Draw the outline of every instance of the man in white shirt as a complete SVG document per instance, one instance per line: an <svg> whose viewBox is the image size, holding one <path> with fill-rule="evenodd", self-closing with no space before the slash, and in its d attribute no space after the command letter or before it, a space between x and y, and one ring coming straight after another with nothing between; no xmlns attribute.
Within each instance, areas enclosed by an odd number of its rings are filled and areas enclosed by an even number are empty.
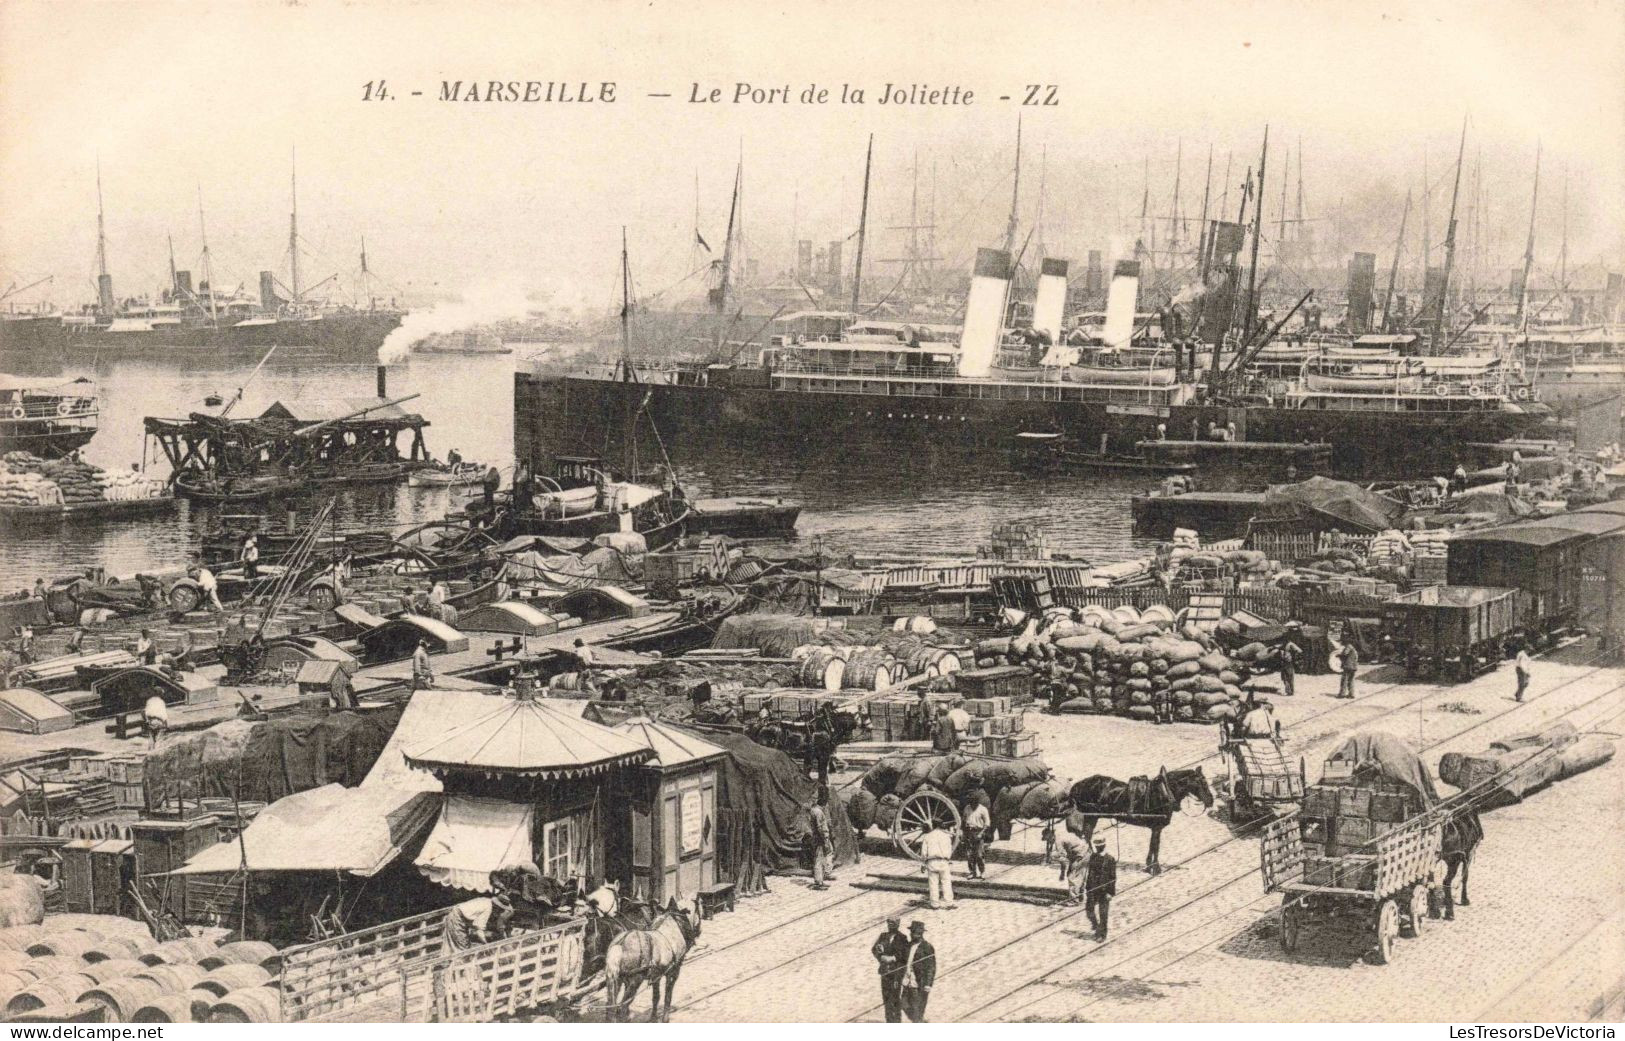
<svg viewBox="0 0 1625 1041"><path fill-rule="evenodd" d="M412 655L412 690L432 689L434 684L434 678L429 654L427 641L420 639Z"/></svg>
<svg viewBox="0 0 1625 1041"><path fill-rule="evenodd" d="M934 823L921 839L921 851L928 882L928 905L934 909L955 908L951 874L951 858L957 843L957 836L954 832L943 829Z"/></svg>
<svg viewBox="0 0 1625 1041"><path fill-rule="evenodd" d="M167 706L162 697L155 695L146 700L143 710L143 722L149 737L151 747L155 747L158 737L168 726Z"/></svg>
<svg viewBox="0 0 1625 1041"><path fill-rule="evenodd" d="M1515 670L1517 685L1515 695L1515 701L1522 702L1529 680L1532 661L1525 648L1520 648L1515 660Z"/></svg>
<svg viewBox="0 0 1625 1041"><path fill-rule="evenodd" d="M204 595L204 599L217 612L223 612L223 606L218 596L218 582L212 571L199 565L194 565L190 570L190 574L198 584Z"/></svg>
<svg viewBox="0 0 1625 1041"><path fill-rule="evenodd" d="M967 867L967 878L978 879L985 877L985 864L984 855L987 832L991 827L991 820L987 807L973 798L967 806L964 818Z"/></svg>

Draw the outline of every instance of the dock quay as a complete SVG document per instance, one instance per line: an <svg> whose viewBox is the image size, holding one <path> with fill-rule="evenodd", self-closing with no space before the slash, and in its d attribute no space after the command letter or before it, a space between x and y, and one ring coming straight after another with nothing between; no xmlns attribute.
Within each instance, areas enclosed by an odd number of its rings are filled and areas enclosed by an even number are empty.
<svg viewBox="0 0 1625 1041"><path fill-rule="evenodd" d="M1264 493L1195 491L1172 495L1156 493L1135 496L1130 500L1135 532L1144 535L1167 537L1177 528L1185 528L1210 534L1233 533L1242 531L1264 501Z"/></svg>

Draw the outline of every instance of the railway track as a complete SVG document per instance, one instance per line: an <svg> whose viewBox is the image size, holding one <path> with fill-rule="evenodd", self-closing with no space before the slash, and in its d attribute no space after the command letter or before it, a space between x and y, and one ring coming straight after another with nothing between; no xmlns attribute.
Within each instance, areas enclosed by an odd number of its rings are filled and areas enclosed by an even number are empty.
<svg viewBox="0 0 1625 1041"><path fill-rule="evenodd" d="M692 961L700 964L706 957L734 949L770 935L781 935L780 930L867 896L867 892L859 892L811 909L792 918L719 947L696 953ZM673 1010L690 1009L717 996L819 954L821 948L797 954L687 1000ZM1307 723L1353 709L1368 708L1370 699L1412 683L1396 681L1370 690L1356 700L1330 706L1294 723L1294 730L1301 730ZM1600 672L1604 667L1599 666L1535 695L1508 710L1460 730L1441 740L1452 740L1524 706L1532 705L1554 692ZM938 975L943 978L1021 941L1070 922L1083 912L1081 908L1065 913L1041 927ZM1456 684L1434 684L1418 696L1361 721L1368 724L1414 708L1430 698L1449 695ZM843 942L877 928L887 916L907 912L914 905L904 904L881 915L865 918L862 925L830 939L829 944ZM1253 824L1238 829L1231 836L1169 866L1183 866L1244 839L1252 839ZM1176 768L1191 768L1223 756L1217 749ZM1162 875L1143 878L1120 891L1120 896L1168 876ZM1020 865L1013 865L991 872L992 879L1003 877ZM879 1009L876 1004L860 1011L854 1021ZM1597 660L1595 656L1580 665ZM1048 971L1059 971L1062 965Z"/></svg>

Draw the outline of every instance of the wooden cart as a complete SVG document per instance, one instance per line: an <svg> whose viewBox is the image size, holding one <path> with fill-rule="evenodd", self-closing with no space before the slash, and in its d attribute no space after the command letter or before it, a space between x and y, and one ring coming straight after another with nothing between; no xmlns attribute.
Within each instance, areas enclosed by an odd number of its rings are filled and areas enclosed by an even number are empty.
<svg viewBox="0 0 1625 1041"><path fill-rule="evenodd" d="M1261 844L1261 863L1266 892L1282 892L1280 939L1284 952L1294 953L1304 928L1336 922L1356 925L1372 941L1376 962L1384 965L1392 959L1394 943L1403 929L1413 936L1420 932L1428 915L1430 888L1436 883L1441 847L1442 822L1435 814L1422 814L1370 842L1368 852L1321 859L1306 854L1301 816L1295 813L1266 824Z"/></svg>
<svg viewBox="0 0 1625 1041"><path fill-rule="evenodd" d="M1228 736L1228 728L1221 728L1220 748L1226 763L1232 820L1249 821L1268 816L1277 816L1294 810L1303 795L1305 784L1303 760L1293 762L1285 754L1278 738L1246 738Z"/></svg>

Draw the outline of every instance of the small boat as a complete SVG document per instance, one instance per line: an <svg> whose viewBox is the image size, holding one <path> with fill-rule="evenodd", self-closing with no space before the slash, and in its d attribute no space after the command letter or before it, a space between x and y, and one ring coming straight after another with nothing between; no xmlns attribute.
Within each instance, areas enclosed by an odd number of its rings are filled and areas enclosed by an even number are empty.
<svg viewBox="0 0 1625 1041"><path fill-rule="evenodd" d="M802 506L795 501L742 498L693 499L689 527L692 531L743 538L761 538L793 534Z"/></svg>
<svg viewBox="0 0 1625 1041"><path fill-rule="evenodd" d="M406 465L399 462L379 462L377 463L348 464L313 475L312 480L316 483L326 485L351 485L395 483L408 474Z"/></svg>
<svg viewBox="0 0 1625 1041"><path fill-rule="evenodd" d="M198 501L213 502L246 502L292 496L302 493L310 487L303 475L272 475L242 476L224 475L186 468L172 478L176 494Z"/></svg>
<svg viewBox="0 0 1625 1041"><path fill-rule="evenodd" d="M442 468L424 468L413 471L408 478L409 487L439 487L468 486L480 484L487 468L481 464L465 462L454 467Z"/></svg>
<svg viewBox="0 0 1625 1041"><path fill-rule="evenodd" d="M1142 454L1116 454L1082 451L1070 446L1064 434L1024 432L1016 435L1015 450L1019 460L1026 468L1052 473L1107 471L1161 475L1193 474L1198 468L1195 463L1157 460Z"/></svg>

